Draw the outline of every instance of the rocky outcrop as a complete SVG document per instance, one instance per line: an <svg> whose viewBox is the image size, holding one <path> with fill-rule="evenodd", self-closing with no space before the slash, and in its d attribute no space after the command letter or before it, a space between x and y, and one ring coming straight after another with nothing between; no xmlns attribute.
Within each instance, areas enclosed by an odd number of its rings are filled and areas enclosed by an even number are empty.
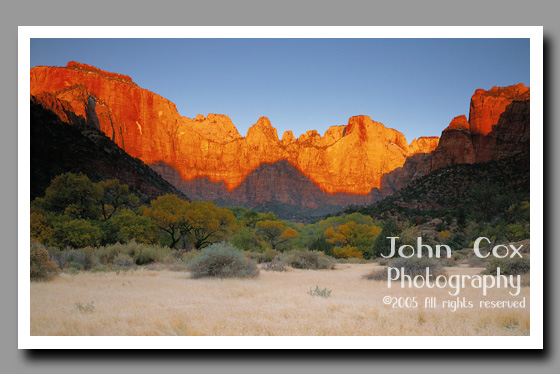
<svg viewBox="0 0 560 374"><path fill-rule="evenodd" d="M421 137L413 140L409 146L409 157L415 154L422 153L430 153L434 151L437 147L439 143L440 137Z"/></svg>
<svg viewBox="0 0 560 374"><path fill-rule="evenodd" d="M101 132L87 125L85 120L82 116L78 117L73 113L67 110L69 104L47 95L39 97L31 97L30 148L31 178L31 199L42 196L54 177L67 172L84 173L94 182L116 178L126 185L145 203L161 195L173 193L186 200L186 196L138 159L131 157Z"/></svg>
<svg viewBox="0 0 560 374"><path fill-rule="evenodd" d="M473 146L475 154L475 163L481 163L493 161L512 156L512 155L530 150L530 100L525 101L515 101L508 105L502 114L497 124L487 136L478 135L478 134L473 135Z"/></svg>
<svg viewBox="0 0 560 374"><path fill-rule="evenodd" d="M403 166L383 176L380 190L385 197L405 187L413 180L442 168L460 164L484 163L508 158L520 153L529 154L530 126L530 92L528 88L521 84L516 86L501 88L494 87L489 91L477 90L471 101L471 114L468 122L464 115L455 117L441 135L437 148L429 154L412 156L408 158ZM504 103L508 103L500 113L498 120L493 124L495 112L500 110ZM490 123L491 131L483 133ZM521 101L512 101L512 98L521 99Z"/></svg>
<svg viewBox="0 0 560 374"><path fill-rule="evenodd" d="M228 116L216 114L199 115L192 119L180 116L174 104L160 96L137 86L129 76L106 72L88 65L72 62L65 67L36 67L31 70L31 93L57 113L63 121L73 124L82 122L99 129L127 153L149 164L170 182L194 198L230 201L249 204L250 198L262 204L277 203L313 210L314 205L365 204L395 191L414 179L450 165L490 161L511 155L518 148L528 148L529 130L529 89L522 84L503 88L495 87L488 91L477 90L471 100L469 120L464 116L455 117L439 137L421 137L408 144L403 134L363 115L351 117L346 125L330 127L322 136L313 129L296 138L288 131L279 139L277 131L266 117L261 117L248 131L246 137L241 136Z"/></svg>
<svg viewBox="0 0 560 374"><path fill-rule="evenodd" d="M493 128L498 122L502 113L506 110L506 107L514 101L528 101L531 93L529 88L520 83L520 84L504 87L494 87L487 91L480 89L476 90L471 99L469 116L470 132L476 134L486 135L491 132Z"/></svg>
<svg viewBox="0 0 560 374"><path fill-rule="evenodd" d="M31 93L35 95L47 94L67 102L77 116L83 117L88 124L101 130L131 156L139 158L147 164L165 163L177 171L183 180L189 181L198 178L206 178L212 182L223 182L229 192L242 184L249 174L263 164L285 160L310 179L323 191L329 193L340 192L363 195L380 186L382 175L402 165L408 156L417 153L431 151L438 142L435 138L420 138L409 146L403 134L374 121L369 116L357 116L350 118L346 126L332 126L322 136L312 129L295 140L292 133L287 131L279 141L277 132L266 117L262 117L249 129L246 138L240 135L228 116L215 114L199 115L193 119L180 116L173 103L158 95L137 86L129 76L106 72L88 65L71 62L65 68L49 67L36 67L31 70Z"/></svg>

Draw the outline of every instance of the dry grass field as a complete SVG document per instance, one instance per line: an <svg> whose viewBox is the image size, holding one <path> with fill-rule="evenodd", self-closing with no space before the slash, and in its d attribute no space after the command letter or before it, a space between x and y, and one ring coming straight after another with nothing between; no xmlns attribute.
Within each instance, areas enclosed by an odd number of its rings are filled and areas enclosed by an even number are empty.
<svg viewBox="0 0 560 374"><path fill-rule="evenodd" d="M438 302L457 299L448 294L449 289L415 289L387 288L387 283L362 279L363 275L381 267L371 264L338 264L335 270L290 270L286 272L272 272L262 271L257 279L190 279L188 273L182 272L140 270L124 272L81 272L75 275L61 274L52 282L31 282L31 335L313 335L528 335L530 330L529 307L529 287L522 288L520 296L512 298L506 290L490 289L485 298L480 289L467 288L458 295L474 302L474 308L453 311L442 307L430 309L424 307L424 297L437 296ZM523 309L488 309L479 307L479 300L518 300L525 295L527 306ZM415 309L394 309L381 301L385 295L402 296L416 296L420 305ZM310 296L308 290L316 287L332 289L330 297ZM467 268L447 268L449 274L478 274L481 269Z"/></svg>

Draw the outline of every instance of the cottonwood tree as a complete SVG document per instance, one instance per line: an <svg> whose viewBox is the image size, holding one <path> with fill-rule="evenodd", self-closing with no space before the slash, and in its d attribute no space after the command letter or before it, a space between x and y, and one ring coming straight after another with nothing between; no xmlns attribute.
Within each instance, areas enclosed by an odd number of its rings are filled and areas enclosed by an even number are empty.
<svg viewBox="0 0 560 374"><path fill-rule="evenodd" d="M35 199L34 203L35 207L41 210L61 214L65 214L80 219L97 219L100 214L100 208L99 203L103 194L101 186L94 185L85 174L66 173L55 177L45 192L45 197Z"/></svg>
<svg viewBox="0 0 560 374"><path fill-rule="evenodd" d="M217 207L211 202L199 201L195 201L187 204L181 225L181 230L189 236L193 244L196 249L201 249L215 242L225 239L227 235L236 228L237 220L231 210Z"/></svg>
<svg viewBox="0 0 560 374"><path fill-rule="evenodd" d="M375 225L359 224L354 221L350 221L335 228L331 227L324 232L324 234L328 242L338 247L356 248L367 257L376 239L383 229Z"/></svg>
<svg viewBox="0 0 560 374"><path fill-rule="evenodd" d="M134 209L139 205L139 198L134 194L130 192L128 185L119 183L121 182L117 179L111 179L113 180L102 181L94 184L103 191L99 202L101 211L101 218L105 221L109 219L121 208L126 207Z"/></svg>
<svg viewBox="0 0 560 374"><path fill-rule="evenodd" d="M286 243L295 238L299 236L298 232L292 228L287 226L283 221L269 220L264 220L256 223L256 231L257 235L261 235L265 241L271 245L272 249L276 249L280 244Z"/></svg>
<svg viewBox="0 0 560 374"><path fill-rule="evenodd" d="M156 199L151 201L150 207L144 210L143 214L154 222L157 227L169 235L170 241L170 247L173 249L186 232L183 231L184 225L184 218L188 202L184 201L174 194L169 194L160 196Z"/></svg>

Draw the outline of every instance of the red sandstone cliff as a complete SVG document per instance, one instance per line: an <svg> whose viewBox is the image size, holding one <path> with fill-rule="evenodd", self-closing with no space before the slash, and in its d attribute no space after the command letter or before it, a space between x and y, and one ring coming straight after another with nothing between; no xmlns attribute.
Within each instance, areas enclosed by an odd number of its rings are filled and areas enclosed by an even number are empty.
<svg viewBox="0 0 560 374"><path fill-rule="evenodd" d="M334 126L328 129L322 137L314 129L295 139L291 132L286 132L280 140L276 131L267 118L262 116L249 130L246 137L242 137L227 116L210 114L206 117L199 115L193 119L180 116L173 103L158 95L139 87L126 75L105 72L91 66L70 61L66 67L36 67L31 70L31 95L50 95L67 103L70 108L59 108L60 113L72 112L103 132L131 156L139 158L147 164L164 163L176 170L185 181L205 177L214 182L223 182L227 190L231 191L240 185L250 173L264 163L274 163L281 160L287 161L324 191L328 193L340 192L353 194L366 195L374 188L380 188L383 175L403 165L407 157L413 154L432 151L437 145L437 137L420 138L409 145L403 135L394 129L390 129L366 116L357 116L350 118L346 126Z"/></svg>
<svg viewBox="0 0 560 374"><path fill-rule="evenodd" d="M470 130L471 134L476 134L487 135L498 122L499 118L509 104L514 101L524 101L529 100L530 92L529 88L520 83L516 85L505 87L494 87L487 91L480 89L476 90L471 99L469 116Z"/></svg>
<svg viewBox="0 0 560 374"><path fill-rule="evenodd" d="M515 155L529 150L530 130L530 89L522 84L503 88L495 87L488 91L476 90L471 100L471 108L468 122L464 115L455 117L441 135L437 148L428 154L414 156L407 159L403 166L383 176L381 190L383 196L389 195L404 187L414 179L428 174L441 168L464 163L470 164L494 161Z"/></svg>

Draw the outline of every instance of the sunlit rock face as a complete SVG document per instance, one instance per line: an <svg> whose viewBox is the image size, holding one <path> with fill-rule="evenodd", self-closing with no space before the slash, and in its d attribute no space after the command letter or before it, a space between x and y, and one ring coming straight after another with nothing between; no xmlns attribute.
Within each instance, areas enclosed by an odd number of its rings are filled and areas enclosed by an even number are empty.
<svg viewBox="0 0 560 374"><path fill-rule="evenodd" d="M438 146L438 137L420 138L408 144L403 134L363 115L350 118L346 126L331 126L322 136L312 129L296 139L291 132L285 132L280 140L277 131L266 117L262 117L249 129L246 137L241 136L228 116L217 114L199 115L193 119L180 116L173 102L137 86L129 76L106 72L91 66L71 61L66 67L36 67L31 70L31 95L49 95L69 104L69 108L57 108L62 113L71 112L102 131L131 156L139 158L147 164L165 163L177 171L185 182L202 177L213 183L221 182L229 192L241 185L250 173L265 163L269 164L285 160L319 187L323 192L368 195L373 188L380 188L383 175L403 165L408 156L430 152Z"/></svg>
<svg viewBox="0 0 560 374"><path fill-rule="evenodd" d="M380 190L385 197L404 187L414 179L428 174L438 169L458 164L466 163L470 164L494 161L521 153L529 151L530 135L530 89L522 84L503 88L495 87L488 91L480 89L476 90L471 100L471 108L468 122L464 115L453 118L449 125L442 133L436 148L431 153L420 156L414 156L407 159L404 165L383 176Z"/></svg>
<svg viewBox="0 0 560 374"><path fill-rule="evenodd" d="M506 107L514 101L527 101L530 97L530 89L520 82L519 84L506 87L494 87L490 90L486 91L482 89L477 89L471 99L469 118L470 130L472 134L477 134L486 135L492 131L493 127L497 125L501 115L506 109Z"/></svg>
<svg viewBox="0 0 560 374"><path fill-rule="evenodd" d="M420 137L412 141L409 146L409 157L415 154L422 153L430 153L437 148L440 138L432 136L433 137Z"/></svg>

